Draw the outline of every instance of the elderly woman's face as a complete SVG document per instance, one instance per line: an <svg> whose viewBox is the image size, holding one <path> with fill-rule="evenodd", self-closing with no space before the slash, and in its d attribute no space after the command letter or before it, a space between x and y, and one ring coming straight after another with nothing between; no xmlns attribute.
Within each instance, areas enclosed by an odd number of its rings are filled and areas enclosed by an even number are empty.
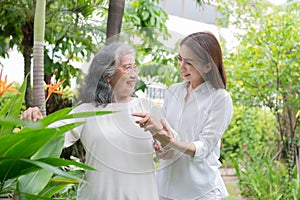
<svg viewBox="0 0 300 200"><path fill-rule="evenodd" d="M119 66L116 68L115 72L110 81L110 85L111 84L113 89L116 94L128 95L134 92L134 88L138 77L138 72L135 63L135 58L130 54L123 54L125 55L121 56Z"/></svg>

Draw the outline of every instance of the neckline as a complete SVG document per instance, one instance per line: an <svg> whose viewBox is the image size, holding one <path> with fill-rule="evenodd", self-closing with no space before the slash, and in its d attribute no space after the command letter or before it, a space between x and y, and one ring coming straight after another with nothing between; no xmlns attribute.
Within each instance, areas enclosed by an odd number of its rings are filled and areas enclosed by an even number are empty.
<svg viewBox="0 0 300 200"><path fill-rule="evenodd" d="M210 88L210 84L206 81L202 83L195 88L191 90L190 94L195 92L200 91L200 92L203 91L208 90ZM184 84L186 91L187 93L190 86L189 80L188 82L187 80L185 84Z"/></svg>
<svg viewBox="0 0 300 200"><path fill-rule="evenodd" d="M116 105L120 104L121 105L128 104L133 102L136 101L137 98L136 97L132 97L128 102L112 102L108 104Z"/></svg>

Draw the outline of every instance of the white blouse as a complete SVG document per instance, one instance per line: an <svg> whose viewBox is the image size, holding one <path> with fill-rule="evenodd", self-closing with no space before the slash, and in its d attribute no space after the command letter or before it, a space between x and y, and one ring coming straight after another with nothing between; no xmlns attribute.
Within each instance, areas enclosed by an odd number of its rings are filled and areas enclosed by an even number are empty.
<svg viewBox="0 0 300 200"><path fill-rule="evenodd" d="M131 116L132 113L141 112L149 113L160 118L163 116L156 116L162 111L150 101L146 99L135 99L128 103L116 103L108 104L104 109L102 106L96 107L92 104L83 104L77 107L72 111L73 113L80 112L107 110L118 111L115 113L106 115L89 117L85 119L74 119L62 122L67 123L84 120L86 123L66 133L64 146L67 147L73 144L80 139L86 151L86 164L94 168L94 171L88 170L84 177L85 181L80 184L77 195L77 199L81 199L122 200L126 199L135 200L158 200L158 192L155 177L153 157L152 135L142 129L135 123L136 117Z"/></svg>
<svg viewBox="0 0 300 200"><path fill-rule="evenodd" d="M185 97L187 93L187 82L181 82L170 87L166 95L163 110L166 120L183 142L192 142L196 148L195 156L193 157L179 152L170 160L161 160L157 175L157 179L160 196L168 198L181 200L196 199L200 198L214 189L220 189L223 198L229 196L218 169L221 164L218 160L220 156L220 141L223 134L230 122L233 112L233 107L230 94L225 89L214 89L210 83L206 82L200 85L192 91L186 102Z"/></svg>

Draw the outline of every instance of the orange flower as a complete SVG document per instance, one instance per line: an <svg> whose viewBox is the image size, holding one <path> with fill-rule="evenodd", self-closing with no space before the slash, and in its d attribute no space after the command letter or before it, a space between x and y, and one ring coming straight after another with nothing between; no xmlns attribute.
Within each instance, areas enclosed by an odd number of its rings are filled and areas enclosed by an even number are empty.
<svg viewBox="0 0 300 200"><path fill-rule="evenodd" d="M19 94L21 93L17 90L13 88L11 88L11 87L13 83L12 81L10 84L7 84L7 75L5 76L5 80L2 80L2 71L1 69L0 76L0 97L6 92L8 91L13 92L17 94Z"/></svg>
<svg viewBox="0 0 300 200"><path fill-rule="evenodd" d="M51 95L53 93L59 94L63 94L63 92L61 91L56 90L62 85L65 80L64 78L64 80L55 84L49 84L48 86L48 84L44 87L48 88L48 95L46 99L48 99Z"/></svg>

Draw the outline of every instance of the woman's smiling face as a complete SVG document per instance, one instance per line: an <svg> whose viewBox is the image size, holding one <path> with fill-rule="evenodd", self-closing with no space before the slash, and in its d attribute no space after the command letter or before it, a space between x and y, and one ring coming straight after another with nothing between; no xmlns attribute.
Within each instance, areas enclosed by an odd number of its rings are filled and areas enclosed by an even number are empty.
<svg viewBox="0 0 300 200"><path fill-rule="evenodd" d="M109 81L112 87L115 94L128 95L134 92L135 85L138 77L136 70L135 60L134 56L128 53L129 54L125 54L120 57L120 62L117 68L116 69L114 74Z"/></svg>
<svg viewBox="0 0 300 200"><path fill-rule="evenodd" d="M193 89L199 85L204 82L204 81L199 71L198 69L197 71L196 66L199 70L200 65L199 59L197 57L187 46L183 45L182 45L180 49L180 52L178 56L178 65L180 69L182 78L187 81L189 81Z"/></svg>

